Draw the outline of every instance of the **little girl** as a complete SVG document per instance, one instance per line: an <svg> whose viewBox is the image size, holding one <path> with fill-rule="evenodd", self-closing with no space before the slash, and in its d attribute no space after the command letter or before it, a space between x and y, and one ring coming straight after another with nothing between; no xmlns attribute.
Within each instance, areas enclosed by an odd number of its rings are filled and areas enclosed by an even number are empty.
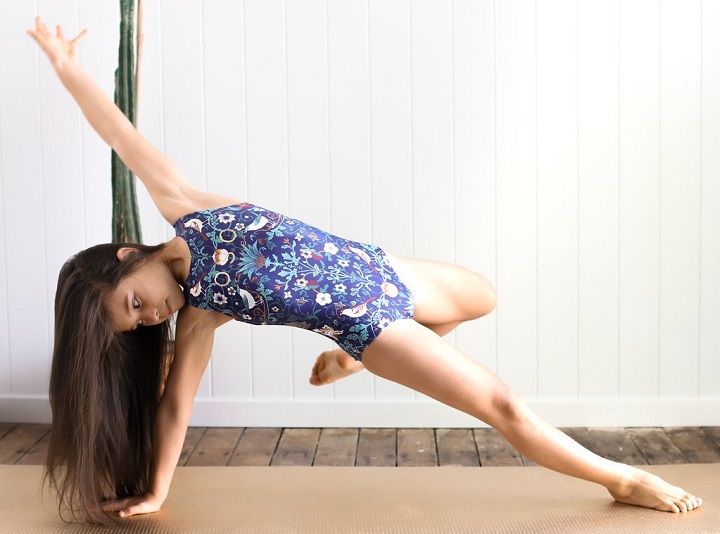
<svg viewBox="0 0 720 534"><path fill-rule="evenodd" d="M176 237L156 247L133 244L99 245L78 253L64 265L59 276L55 307L55 340L50 386L53 421L45 476L58 490L60 506L79 519L107 523L109 511L123 517L158 511L167 496L185 436L196 391L211 354L215 329L232 319L263 325L289 325L313 330L334 340L340 348L320 354L312 370L311 383L325 384L362 369L411 388L490 424L525 456L550 469L603 485L620 502L674 512L685 512L701 506L702 500L644 471L596 456L534 415L523 401L499 378L441 338L461 323L490 313L495 307L495 290L484 277L452 264L394 257L375 246L342 239L294 219L254 205L195 189L171 161L150 144L78 65L77 48L86 31L67 42L59 25L54 36L39 18L30 33L48 57L56 73L95 130L144 183L160 213L176 229ZM177 311L174 358L168 363L170 332L167 320Z"/></svg>

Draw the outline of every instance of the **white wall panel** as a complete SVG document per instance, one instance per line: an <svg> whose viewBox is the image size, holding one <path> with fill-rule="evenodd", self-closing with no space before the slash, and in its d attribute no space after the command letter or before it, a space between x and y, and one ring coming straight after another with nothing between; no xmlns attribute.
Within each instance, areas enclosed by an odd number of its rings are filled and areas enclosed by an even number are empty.
<svg viewBox="0 0 720 534"><path fill-rule="evenodd" d="M659 34L660 10L657 2L650 0L632 0L619 3L619 95L620 117L619 146L619 283L620 291L619 308L619 391L622 396L634 397L638 396L655 397L658 393L659 282L659 251L660 119L660 38Z"/></svg>
<svg viewBox="0 0 720 534"><path fill-rule="evenodd" d="M661 395L678 396L697 394L698 384L699 327L700 261L701 127L701 31L700 0L688 1L664 0L661 5L661 79L660 254L660 305L659 390Z"/></svg>
<svg viewBox="0 0 720 534"><path fill-rule="evenodd" d="M452 3L453 19L453 164L455 237L454 244L454 258L457 263L482 274L494 284L496 279L496 257L495 252L496 234L495 183L494 48L493 1L457 0ZM456 346L492 370L497 368L496 353L496 314L492 313L488 317L459 326L455 338Z"/></svg>
<svg viewBox="0 0 720 534"><path fill-rule="evenodd" d="M701 224L700 327L700 340L699 381L700 395L704 397L716 397L720 394L720 309L720 206L720 114L720 3L706 0L702 4L702 134Z"/></svg>
<svg viewBox="0 0 720 534"><path fill-rule="evenodd" d="M0 37L2 45L0 73L0 141L2 145L3 187L2 211L5 224L5 244L7 253L4 257L8 305L9 355L11 375L10 393L33 395L46 393L50 347L50 320L48 279L52 277L47 268L47 230L51 223L47 220L43 178L46 167L43 160L43 124L40 115L41 79L50 81L48 61L39 56L36 46L24 35L24 31L32 26L35 13L34 5L27 3L13 3L4 7L3 15L0 19ZM62 237L77 243L77 231L63 233ZM71 11L65 18L73 22L75 13ZM65 109L70 105L66 96L62 100ZM57 233L52 239L59 241ZM77 178L66 176L71 181ZM61 225L56 221L55 228Z"/></svg>
<svg viewBox="0 0 720 534"><path fill-rule="evenodd" d="M584 0L578 3L578 292L578 392L580 397L600 398L615 397L618 392L618 215L619 203L618 164L618 130L619 124L618 99L618 2L597 2Z"/></svg>
<svg viewBox="0 0 720 534"><path fill-rule="evenodd" d="M452 14L452 3L448 0L417 0L410 3L411 26L412 133L413 203L414 255L425 258L453 261L454 241L453 108L452 71L453 67Z"/></svg>
<svg viewBox="0 0 720 534"><path fill-rule="evenodd" d="M578 140L578 38L577 9L575 0L551 0L537 3L537 211L537 262L538 304L537 311L538 345L538 395L543 398L573 398L577 395L578 339Z"/></svg>
<svg viewBox="0 0 720 534"><path fill-rule="evenodd" d="M720 239L720 6L713 0L628 0L608 2L585 0L216 0L144 2L144 44L138 120L140 131L170 156L197 186L284 212L353 239L375 242L394 254L452 260L484 274L498 288L498 311L460 329L448 340L501 375L556 425L720 424ZM36 14L33 2L7 4L0 22L0 410L0 420L46 421L53 296L59 267L74 251L110 238L110 153L82 118L34 44L22 34ZM311 388L306 382L316 354L331 342L307 332L229 324L218 330L211 365L201 384L194 424L444 426L478 424L444 409L407 389L363 373L329 387ZM119 19L117 5L87 0L38 1L37 10L53 25L60 21L69 35L86 25L91 31L81 47L80 63L108 94L113 91ZM141 186L138 191L145 242L156 243L173 235Z"/></svg>
<svg viewBox="0 0 720 534"><path fill-rule="evenodd" d="M497 225L498 355L498 373L524 396L532 398L537 395L537 252L537 95L535 2L527 0L514 0L495 4L496 181Z"/></svg>

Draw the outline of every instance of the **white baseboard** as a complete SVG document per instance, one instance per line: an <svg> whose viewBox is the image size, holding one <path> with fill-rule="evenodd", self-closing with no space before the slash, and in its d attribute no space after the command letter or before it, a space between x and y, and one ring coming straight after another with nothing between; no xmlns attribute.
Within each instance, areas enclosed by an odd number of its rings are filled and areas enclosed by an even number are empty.
<svg viewBox="0 0 720 534"><path fill-rule="evenodd" d="M472 417L432 401L394 402L260 401L197 399L190 425L195 426L244 427L338 427L459 428L486 426ZM720 398L674 399L543 400L527 402L531 409L554 426L563 427L648 427L681 426L720 426ZM50 423L51 415L47 397L19 396L0 396L0 422Z"/></svg>

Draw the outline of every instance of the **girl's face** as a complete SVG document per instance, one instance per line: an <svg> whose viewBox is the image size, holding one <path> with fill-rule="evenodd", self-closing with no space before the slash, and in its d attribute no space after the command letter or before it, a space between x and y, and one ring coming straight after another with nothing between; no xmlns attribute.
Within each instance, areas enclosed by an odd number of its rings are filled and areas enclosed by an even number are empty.
<svg viewBox="0 0 720 534"><path fill-rule="evenodd" d="M175 312L185 305L185 295L169 269L163 262L150 260L123 279L120 283L110 294L107 301L107 305L113 329L115 332L129 331L141 326L156 325L166 320Z"/></svg>

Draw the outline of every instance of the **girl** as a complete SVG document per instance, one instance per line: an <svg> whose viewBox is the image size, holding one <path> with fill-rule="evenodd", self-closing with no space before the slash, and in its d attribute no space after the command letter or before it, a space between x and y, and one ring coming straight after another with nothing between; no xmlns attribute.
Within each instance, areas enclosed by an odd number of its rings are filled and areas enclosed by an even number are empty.
<svg viewBox="0 0 720 534"><path fill-rule="evenodd" d="M144 183L161 214L174 227L178 236L156 247L116 244L95 246L71 258L61 270L56 296L55 342L50 388L53 423L45 476L58 488L60 504L82 519L106 523L110 511L122 517L158 511L166 497L183 443L197 387L209 359L215 329L232 319L259 324L286 324L311 329L335 340L340 348L319 355L309 381L320 386L364 368L472 415L498 429L523 455L551 469L603 485L620 502L674 512L685 512L701 506L702 500L644 471L598 457L535 416L502 380L441 338L461 323L490 313L495 307L495 289L481 276L454 265L393 257L374 246L347 241L263 208L197 190L168 159L144 138L77 64L77 48L86 31L67 42L59 25L53 36L39 18L30 33L48 57L61 82L77 102L90 124ZM169 338L168 318L177 311L174 357L170 365L165 359Z"/></svg>

